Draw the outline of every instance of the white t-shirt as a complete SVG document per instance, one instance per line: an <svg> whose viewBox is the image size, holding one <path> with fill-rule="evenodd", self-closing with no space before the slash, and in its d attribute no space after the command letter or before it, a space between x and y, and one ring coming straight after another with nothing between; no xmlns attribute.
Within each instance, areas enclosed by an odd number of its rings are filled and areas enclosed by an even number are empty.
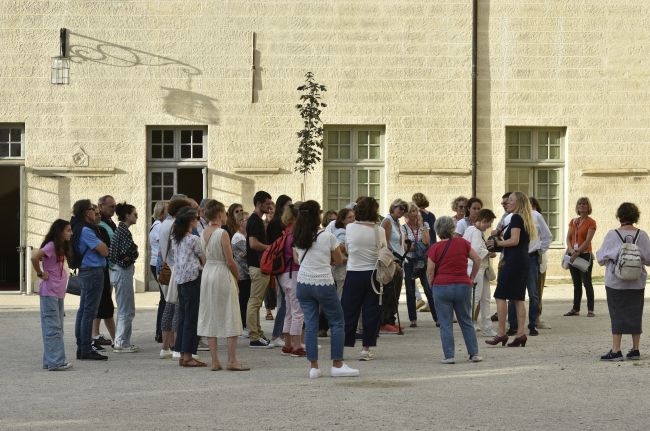
<svg viewBox="0 0 650 431"><path fill-rule="evenodd" d="M159 220L155 220L150 229L149 233L150 251L151 249L150 262L150 266L157 266L157 260L159 252L159 235L160 229L162 222Z"/></svg>
<svg viewBox="0 0 650 431"><path fill-rule="evenodd" d="M455 233L461 236L463 236L466 230L470 225L469 219L466 217L457 222L456 225Z"/></svg>
<svg viewBox="0 0 650 431"><path fill-rule="evenodd" d="M175 220L169 217L164 220L160 227L159 232L159 252L162 258L163 263L167 257L166 263L169 265L167 266L173 267L174 263L173 253L171 249L171 242L169 241L172 227Z"/></svg>
<svg viewBox="0 0 650 431"><path fill-rule="evenodd" d="M489 252L486 244L484 240L484 235L479 229L472 225L468 227L463 235L463 239L467 240L471 244L471 248L478 254L481 259L480 268L484 269L488 267L489 263ZM468 276L471 272L473 267L473 263L472 259L468 259Z"/></svg>
<svg viewBox="0 0 650 431"><path fill-rule="evenodd" d="M305 284L324 286L327 285L334 285L334 281L330 265L332 260L330 253L338 247L338 243L334 235L328 232L324 231L317 235L316 240L306 252L305 255L305 250L297 247L295 249L299 259L299 263L300 267L298 271L297 282Z"/></svg>
<svg viewBox="0 0 650 431"><path fill-rule="evenodd" d="M376 236L376 232L379 231L379 240L380 244L386 245L386 238L384 229L380 226L375 224L362 222L356 222L346 225L346 247L348 255L347 267L347 271L368 271L374 269L378 258L378 252Z"/></svg>

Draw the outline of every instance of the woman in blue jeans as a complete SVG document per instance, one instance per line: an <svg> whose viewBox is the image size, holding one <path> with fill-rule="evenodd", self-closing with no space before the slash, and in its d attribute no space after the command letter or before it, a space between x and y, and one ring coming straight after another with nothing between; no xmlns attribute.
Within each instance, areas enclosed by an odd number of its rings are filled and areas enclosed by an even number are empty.
<svg viewBox="0 0 650 431"><path fill-rule="evenodd" d="M318 342L319 306L328 320L331 332L331 356L332 362L331 377L351 377L359 375L359 371L348 366L343 361L344 339L344 324L343 311L336 292L336 286L332 275L331 264L341 264L342 257L337 240L333 234L320 230L320 206L316 201L310 200L301 204L293 230L294 246L294 259L300 266L297 276L296 295L304 315L306 353L311 365L308 377L312 379L322 376L318 364Z"/></svg>
<svg viewBox="0 0 650 431"><path fill-rule="evenodd" d="M182 353L178 364L183 367L206 367L205 363L192 357L197 351L198 343L197 330L200 296L201 274L202 268L205 263L205 255L201 245L200 237L192 234L198 223L198 211L190 207L183 207L177 214L172 230L172 251L174 262L174 275L178 288L178 329L174 351Z"/></svg>
<svg viewBox="0 0 650 431"><path fill-rule="evenodd" d="M483 360L478 354L478 345L474 327L471 316L471 305L472 291L474 287L472 280L476 277L480 263L480 258L466 239L454 237L455 223L451 217L444 216L435 221L434 229L441 240L428 250L427 277L432 286L432 292L440 325L440 335L444 356L441 363L450 364L455 364L453 328L452 318L454 312L459 323L471 362L479 362ZM472 273L468 276L467 272L468 258L473 261Z"/></svg>

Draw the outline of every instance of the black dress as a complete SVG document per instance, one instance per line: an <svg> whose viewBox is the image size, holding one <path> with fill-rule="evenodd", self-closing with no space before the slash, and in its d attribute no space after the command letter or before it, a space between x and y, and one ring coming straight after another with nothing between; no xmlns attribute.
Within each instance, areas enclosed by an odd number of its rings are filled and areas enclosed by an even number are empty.
<svg viewBox="0 0 650 431"><path fill-rule="evenodd" d="M519 244L515 247L506 247L503 249L504 257L504 263L502 267L499 271L497 285L495 290L494 297L499 299L518 300L525 300L525 296L529 267L529 261L528 250L530 237L529 234L525 229L523 220L521 216L517 214L513 214L503 236L504 241L511 238L511 228L520 228Z"/></svg>

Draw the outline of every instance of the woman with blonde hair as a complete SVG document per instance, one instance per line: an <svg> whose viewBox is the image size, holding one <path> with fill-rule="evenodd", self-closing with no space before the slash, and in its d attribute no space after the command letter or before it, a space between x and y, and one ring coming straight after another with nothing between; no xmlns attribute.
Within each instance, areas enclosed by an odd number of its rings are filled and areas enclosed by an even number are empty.
<svg viewBox="0 0 650 431"><path fill-rule="evenodd" d="M452 218L456 224L461 220L465 219L468 199L463 196L459 196L453 200L451 204L451 208L455 213Z"/></svg>
<svg viewBox="0 0 650 431"><path fill-rule="evenodd" d="M498 334L492 339L485 342L491 345L506 344L508 340L505 329L507 316L507 300L514 301L518 324L517 337L507 346L512 347L525 346L527 338L524 332L525 328L526 312L525 301L526 287L530 263L528 253L529 242L537 238L537 231L528 197L522 192L512 192L508 198L506 209L511 215L505 221L503 239L487 240L488 248L498 247L503 249L504 259L504 264L498 275L497 285L494 295L497 304L498 322Z"/></svg>
<svg viewBox="0 0 650 431"><path fill-rule="evenodd" d="M154 207L152 218L154 220L149 230L150 258L150 270L156 282L158 278L158 267L160 228L167 215L167 207L166 203L162 201L158 201ZM161 322L166 303L160 283L158 283L160 294L157 313L155 339L158 342L162 343L162 337Z"/></svg>

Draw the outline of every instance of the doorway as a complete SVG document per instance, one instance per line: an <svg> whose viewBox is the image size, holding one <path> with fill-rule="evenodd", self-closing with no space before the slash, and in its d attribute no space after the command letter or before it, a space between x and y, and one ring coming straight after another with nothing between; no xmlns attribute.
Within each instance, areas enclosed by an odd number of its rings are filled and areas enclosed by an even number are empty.
<svg viewBox="0 0 650 431"><path fill-rule="evenodd" d="M18 166L0 166L0 208L5 208L7 211L0 211L0 225L4 229L3 239L0 243L0 291L19 291L21 278L20 249L21 216L20 205L21 168Z"/></svg>

